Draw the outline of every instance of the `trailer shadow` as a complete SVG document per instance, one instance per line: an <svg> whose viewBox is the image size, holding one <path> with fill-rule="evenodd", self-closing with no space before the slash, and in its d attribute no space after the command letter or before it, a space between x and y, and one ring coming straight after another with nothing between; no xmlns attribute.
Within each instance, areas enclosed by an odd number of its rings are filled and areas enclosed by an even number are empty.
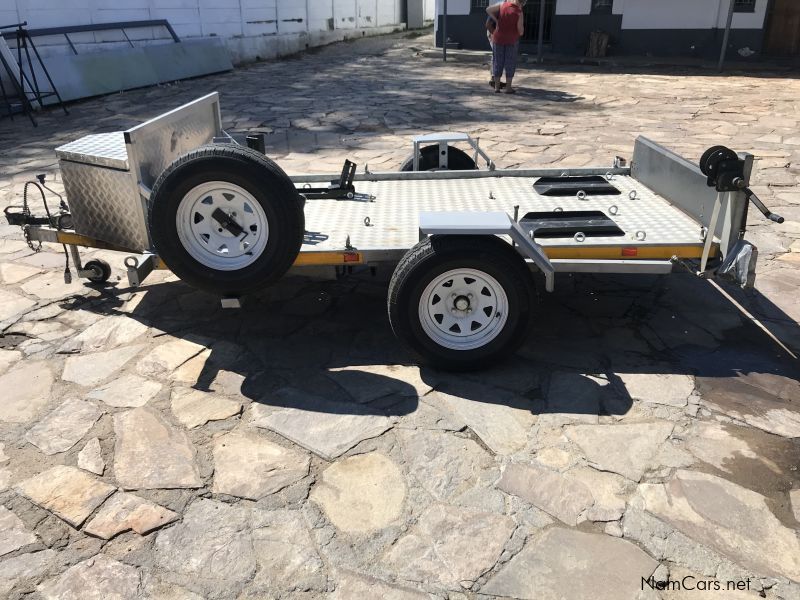
<svg viewBox="0 0 800 600"><path fill-rule="evenodd" d="M337 281L318 281L290 276L269 290L247 299L242 310L222 310L217 299L178 282L158 283L141 288L127 304L120 302L129 291L119 290L113 299L88 304L104 314L125 314L167 335L196 342L209 349L203 366L197 377L177 384L244 397L256 403L329 413L407 416L418 410L420 401L437 406L461 399L476 403L503 405L536 414L581 421L581 416L625 416L635 403L626 383L631 375L694 375L698 392L713 398L719 407L757 416L777 407L800 413L797 403L800 374L797 362L707 283L687 274L668 277L570 275L559 278L554 294L542 293L533 330L518 354L504 364L479 372L452 374L426 369L408 369L416 363L394 338L387 321L385 305L386 281L361 274ZM726 406L726 394L747 391L748 402ZM759 306L769 301L759 295ZM656 388L657 378L647 384Z"/></svg>

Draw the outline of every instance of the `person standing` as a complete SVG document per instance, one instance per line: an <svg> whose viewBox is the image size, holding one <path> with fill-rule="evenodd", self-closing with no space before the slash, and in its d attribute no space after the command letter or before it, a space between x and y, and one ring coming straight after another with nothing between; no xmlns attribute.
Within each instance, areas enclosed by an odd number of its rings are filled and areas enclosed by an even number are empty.
<svg viewBox="0 0 800 600"><path fill-rule="evenodd" d="M493 35L495 31L497 23L495 19L490 15L488 15L485 23L486 33L492 54L492 57L490 63L490 86L494 89L495 85L494 72L494 61L493 57L494 51Z"/></svg>
<svg viewBox="0 0 800 600"><path fill-rule="evenodd" d="M494 87L496 94L502 90L500 80L504 71L505 73L506 81L505 92L512 94L516 91L512 86L512 82L515 72L519 41L524 32L523 8L527 0L508 0L501 3L489 6L486 10L488 15L496 21L495 31L492 37L493 45L493 65Z"/></svg>
<svg viewBox="0 0 800 600"><path fill-rule="evenodd" d="M493 58L494 50L493 35L496 29L497 22L493 16L489 15L488 14L485 25L487 38L492 52L492 57L489 64L490 78L489 85L493 90L495 86L494 71L494 62ZM505 87L505 83L501 83L501 87ZM503 3L501 2L497 4Z"/></svg>

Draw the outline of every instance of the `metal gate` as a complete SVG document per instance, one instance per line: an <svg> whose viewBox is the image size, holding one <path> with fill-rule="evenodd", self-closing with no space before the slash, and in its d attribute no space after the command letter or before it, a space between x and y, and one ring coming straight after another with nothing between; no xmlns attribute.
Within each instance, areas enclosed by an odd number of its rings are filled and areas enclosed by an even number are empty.
<svg viewBox="0 0 800 600"><path fill-rule="evenodd" d="M544 43L551 43L551 38L552 24L556 0L529 0L524 9L524 32L521 43L538 43L539 25L541 2L545 1L544 35L543 37Z"/></svg>

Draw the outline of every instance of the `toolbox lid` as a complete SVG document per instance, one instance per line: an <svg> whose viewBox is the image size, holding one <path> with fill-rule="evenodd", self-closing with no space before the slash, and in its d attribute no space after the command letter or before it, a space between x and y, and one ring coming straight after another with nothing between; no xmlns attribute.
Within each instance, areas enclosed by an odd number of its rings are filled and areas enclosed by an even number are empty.
<svg viewBox="0 0 800 600"><path fill-rule="evenodd" d="M129 170L128 156L123 132L111 132L85 136L77 140L56 148L55 152L59 159L80 163L124 170Z"/></svg>

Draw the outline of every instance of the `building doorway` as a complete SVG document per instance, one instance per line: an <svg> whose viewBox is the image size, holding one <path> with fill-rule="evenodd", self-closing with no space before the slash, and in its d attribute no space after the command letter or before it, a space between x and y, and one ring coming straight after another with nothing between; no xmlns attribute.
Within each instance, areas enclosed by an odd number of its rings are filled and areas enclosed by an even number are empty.
<svg viewBox="0 0 800 600"><path fill-rule="evenodd" d="M784 56L800 56L800 3L795 0L773 0L767 19L764 48L766 54Z"/></svg>
<svg viewBox="0 0 800 600"><path fill-rule="evenodd" d="M551 43L551 37L553 16L555 12L555 4L556 0L529 0L524 9L524 33L521 42L524 44L538 44L539 23L541 2L545 2L544 34L543 39L545 44Z"/></svg>

